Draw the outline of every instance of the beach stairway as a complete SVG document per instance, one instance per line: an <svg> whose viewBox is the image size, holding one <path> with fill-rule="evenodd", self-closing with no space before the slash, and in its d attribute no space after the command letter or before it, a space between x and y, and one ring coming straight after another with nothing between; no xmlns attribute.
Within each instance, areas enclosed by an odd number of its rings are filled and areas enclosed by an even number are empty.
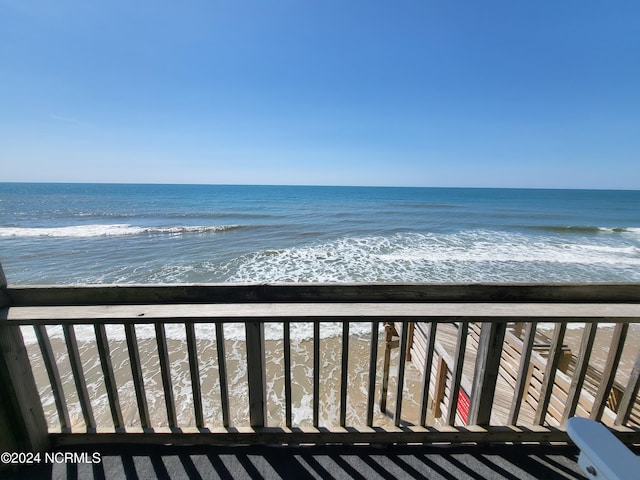
<svg viewBox="0 0 640 480"><path fill-rule="evenodd" d="M505 331L491 415L490 424L544 424L555 427L563 426L572 414L589 417L599 415L602 422L614 426L625 388L613 379L607 383L604 379L615 377L615 365L607 365L608 376L588 362L595 328L586 331L584 340L588 345L576 356L565 342L549 337L545 330L532 329L534 339L527 339L523 324L511 323ZM467 425L476 359L481 331L481 323L452 323L439 325L433 347L434 358L426 366L430 325L425 322L413 322L408 325L407 360L412 361L417 371L424 372L426 367L431 369L429 392L431 399L428 416L446 425ZM387 350L397 347L399 342L393 338L402 334L402 324L389 324ZM640 425L640 404L636 397L627 421L632 425ZM548 399L543 399L543 389L548 371L554 371ZM538 413L541 400L546 403L546 413L543 419ZM522 401L518 406L513 395L520 388ZM601 408L593 407L599 404L598 396L606 395ZM451 402L452 387L457 392L457 402ZM525 357L526 371L521 365L524 353ZM555 366L549 365L551 355L555 362ZM385 363L385 375L389 374ZM519 382L522 371L524 378ZM526 342L530 344L527 352ZM553 353L555 343L557 352Z"/></svg>

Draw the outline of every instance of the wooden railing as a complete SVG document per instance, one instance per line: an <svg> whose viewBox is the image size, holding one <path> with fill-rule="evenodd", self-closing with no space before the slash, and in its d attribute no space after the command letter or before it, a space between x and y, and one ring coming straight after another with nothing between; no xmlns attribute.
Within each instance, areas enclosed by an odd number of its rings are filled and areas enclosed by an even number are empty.
<svg viewBox="0 0 640 480"><path fill-rule="evenodd" d="M1 291L0 338L3 421L11 424L12 437L0 438L0 448L40 449L62 444L124 442L209 444L218 443L325 443L540 442L568 440L563 421L581 408L598 421L612 418L610 429L625 442L640 442L640 431L630 416L638 400L640 381L639 345L625 342L626 334L640 322L640 284L601 285L488 285L376 284L330 285L308 284L282 285L218 285L37 287L4 287ZM292 375L292 332L302 324L311 325L311 396L295 401L309 403L309 418L293 419L295 379ZM172 374L172 350L166 336L166 325L182 325L188 365L192 414L184 421L178 414ZM153 326L166 423L153 421L137 331L144 325ZM583 384L596 328L600 323L616 324L600 387L590 407L584 400ZM567 325L585 323L585 340L562 401L566 407L556 422L558 366ZM114 324L124 331L138 425L126 424L122 403L123 385L118 383L108 331ZM110 418L95 415L96 401L87 387L87 364L79 349L76 332L80 325L91 325ZM282 324L281 350L268 353L281 361L284 378L282 413L268 414L269 399L265 344L265 325ZM247 397L230 397L225 324L243 324ZM203 354L196 331L204 323L215 331L216 355L211 360L217 367L220 422L204 405L213 393L202 388ZM394 325L400 338L393 370L390 409L380 412L377 403L382 390L381 352L386 346L380 331L385 323ZM360 370L367 384L349 386L349 365L353 363L350 326L366 324L369 349ZM624 393L615 412L607 406L621 352L626 346L635 362L625 377ZM342 325L339 355L321 360L324 341L319 332L327 323ZM320 402L324 368L340 370L338 402ZM542 364L536 363L535 334L539 322L553 323L553 335ZM455 349L449 353L437 340L436 332L457 324ZM347 414L352 387L364 392L362 417ZM498 385L506 382L511 386L510 411L501 417ZM68 362L76 394L65 392L60 366L62 356ZM48 381L39 389L30 366L39 361L45 366ZM64 352L57 351L50 339L51 328L62 329ZM45 415L44 390L54 397L55 415ZM248 418L230 418L235 403L245 403ZM463 389L468 397L468 410L462 419L458 405ZM510 365L504 351L515 352L513 338L520 342L520 352ZM526 402L536 408L533 420L519 413ZM465 376L465 354L473 357L473 377ZM26 348L22 334L34 333L37 346ZM422 348L409 325L416 324L424 334ZM334 409L336 421L321 420L326 409ZM69 410L80 410L82 419L74 420ZM408 398L415 399L416 412L407 407ZM545 370L539 375L532 371L533 364Z"/></svg>

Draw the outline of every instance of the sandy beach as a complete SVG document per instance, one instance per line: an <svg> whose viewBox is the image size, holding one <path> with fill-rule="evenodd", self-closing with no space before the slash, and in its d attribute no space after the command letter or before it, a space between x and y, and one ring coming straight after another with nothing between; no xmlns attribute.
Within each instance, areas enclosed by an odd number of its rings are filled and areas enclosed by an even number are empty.
<svg viewBox="0 0 640 480"><path fill-rule="evenodd" d="M350 335L346 424L352 426L365 426L366 420L370 342L370 331ZM341 335L332 334L330 327L320 341L320 426L338 426L339 420L341 357ZM309 338L292 340L292 422L294 427L312 427L313 377L313 341ZM184 427L195 425L192 391L186 343L183 325L169 326L171 333L167 341L178 425ZM196 329L205 427L222 427L222 415L216 342L210 331ZM226 326L235 333L225 343L231 426L247 426L249 422L245 343L234 326ZM140 427L140 422L129 362L128 350L120 326L109 326L107 330L120 403L126 427ZM155 338L139 334L138 343L151 422L154 427L167 427L168 423ZM98 427L113 428L102 371L94 341L87 334L85 328L77 338L92 406ZM267 426L285 426L283 341L279 339L266 339L267 400ZM84 423L65 345L58 328L48 327L60 372L73 428L84 428ZM37 343L28 343L28 349L50 429L58 430L60 426L46 372ZM403 421L414 424L419 422L418 405L420 399L421 375L412 363L408 361L405 377L405 393L403 399ZM616 382L625 386L640 346L640 330L631 326L616 376ZM599 370L604 368L614 326L606 325L599 327L590 361L591 365ZM380 412L379 405L382 380L384 345L382 331L378 350L374 425L387 425L393 422L392 416ZM387 407L391 412L395 407L395 398L398 349L393 349ZM575 356L579 354L583 328L577 325L567 330L564 342ZM475 354L468 349L465 361L472 365ZM552 332L543 326L541 331L551 337Z"/></svg>
<svg viewBox="0 0 640 480"><path fill-rule="evenodd" d="M364 426L366 421L370 343L370 335L350 335L348 373L347 425ZM320 339L320 426L336 426L339 422L340 375L341 369L341 336L329 336ZM308 427L312 425L313 377L313 343L311 339L292 341L292 421L294 427ZM245 341L234 339L225 342L231 426L245 426L249 423ZM215 338L197 338L205 427L222 427L222 414ZM192 391L186 345L186 340L168 338L168 344L172 382L179 426L193 426L195 422ZM155 338L142 338L138 341L151 420L153 427L164 427L168 425ZM285 426L283 341L266 339L267 401L268 426ZM113 427L97 351L94 341L79 338L78 344L93 410L98 427ZM127 427L139 427L140 423L131 373L126 341L110 339L110 349L124 421ZM73 426L83 428L84 423L64 341L54 333L51 338ZM58 418L46 371L37 344L28 344L28 350L50 428L59 429ZM384 343L380 342L377 363L375 425L384 425L393 421L390 417L379 412L379 404L382 379ZM418 409L414 395L420 375L407 363L407 393L404 398L403 412L409 413ZM395 392L395 373L398 357L398 348L393 351L389 390L389 407L393 409Z"/></svg>

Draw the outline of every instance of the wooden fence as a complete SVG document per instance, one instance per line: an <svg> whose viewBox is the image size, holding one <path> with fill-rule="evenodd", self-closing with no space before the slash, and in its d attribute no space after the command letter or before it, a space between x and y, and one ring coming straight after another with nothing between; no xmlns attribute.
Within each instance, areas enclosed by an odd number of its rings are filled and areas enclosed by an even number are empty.
<svg viewBox="0 0 640 480"><path fill-rule="evenodd" d="M79 443L131 442L135 443L232 444L499 442L568 441L564 425L550 420L552 398L566 327L573 323L585 323L585 342L565 397L564 418L573 415L580 401L592 343L590 339L599 323L615 324L615 341L589 414L600 421L614 384L616 368L628 331L640 324L640 285L444 284L352 284L113 286L18 287L5 285L0 291L0 379L3 385L0 420L10 427L0 440L0 449L40 450L52 446ZM312 325L312 393L307 423L297 424L292 417L292 330L303 324ZM371 333L367 370L365 418L357 422L347 417L350 351L350 325L365 324ZM265 324L283 324L281 356L284 374L284 408L279 427L267 425L268 396L265 363ZM211 426L202 398L210 393L202 390L200 365L202 361L195 332L197 324L210 324L215 332L222 426ZM178 416L171 369L171 349L166 337L166 324L184 326L194 422L184 425ZM137 331L143 325L153 326L167 427L154 424L150 413ZM87 366L79 352L76 330L80 324L92 327L111 419L105 426L95 420L94 403L85 379ZM321 326L328 322L342 324L341 353L333 361L339 365L339 401L334 405L321 405ZM115 377L108 325L119 325L124 332L140 427L129 427L123 419L122 388ZM230 399L223 325L230 323L244 324L248 397ZM376 392L381 392L379 363L383 337L379 333L384 322L398 326L400 353L392 372L394 384L387 422L379 422ZM635 363L626 381L610 428L625 442L640 442L640 430L630 419L640 387L640 356L636 355ZM530 393L535 326L542 321L555 324L542 375L533 376L538 380L535 419L526 421L518 412ZM505 378L504 351L516 322L523 333L516 372L511 374L513 396L508 417L496 424L496 385ZM57 356L48 333L52 325L61 328L84 425L75 425L69 415L70 397L64 392ZM57 422L45 417L41 393L37 388L22 332L32 328L55 403ZM443 387L438 371L436 329L458 324L456 349L451 359L449 379ZM419 378L417 419L407 419L404 402L411 390L405 378L410 367ZM469 408L462 423L458 405L464 385L464 351L474 350L474 374L465 389ZM415 338L412 323L427 332L421 361L406 362ZM229 412L231 402L246 401L249 414L245 424L231 424ZM319 419L324 408L336 408L336 424L324 425ZM446 413L434 421L435 408Z"/></svg>

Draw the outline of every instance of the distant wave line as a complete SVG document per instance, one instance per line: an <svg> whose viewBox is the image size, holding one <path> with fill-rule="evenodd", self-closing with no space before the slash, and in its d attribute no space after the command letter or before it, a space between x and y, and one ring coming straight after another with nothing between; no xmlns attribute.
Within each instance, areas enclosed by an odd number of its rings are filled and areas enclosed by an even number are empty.
<svg viewBox="0 0 640 480"><path fill-rule="evenodd" d="M611 233L636 233L640 232L640 227L637 228L633 227L602 227L586 225L526 225L519 228L523 228L550 232L563 233L590 234Z"/></svg>
<svg viewBox="0 0 640 480"><path fill-rule="evenodd" d="M81 217L85 218L90 217L100 218L104 217L115 218L156 218L179 219L208 219L231 218L254 219L265 219L274 218L274 215L268 214L240 213L229 212L221 213L154 213L143 212L137 213L120 213L96 211L94 212L78 212L72 215L75 217Z"/></svg>
<svg viewBox="0 0 640 480"><path fill-rule="evenodd" d="M0 227L0 237L95 237L136 235L145 234L177 234L200 233L216 233L245 228L241 225L188 226L145 227L126 224L98 224L94 225L80 225L60 227Z"/></svg>

